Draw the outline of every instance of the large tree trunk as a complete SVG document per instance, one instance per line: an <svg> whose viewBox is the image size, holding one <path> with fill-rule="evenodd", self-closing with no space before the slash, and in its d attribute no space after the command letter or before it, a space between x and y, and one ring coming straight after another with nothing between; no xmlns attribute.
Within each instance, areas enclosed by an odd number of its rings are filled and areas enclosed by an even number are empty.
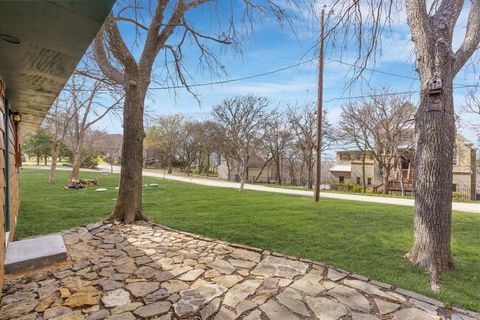
<svg viewBox="0 0 480 320"><path fill-rule="evenodd" d="M145 90L136 86L130 86L126 91L123 114L123 136L120 181L120 188L115 207L110 218L129 224L137 220L147 220L143 213L142 198L142 176L143 154L143 141L145 136L143 122L144 110Z"/></svg>
<svg viewBox="0 0 480 320"><path fill-rule="evenodd" d="M59 155L59 147L58 149L55 145L52 149L52 158L49 175L49 183L54 184L56 183L56 171L57 163Z"/></svg>
<svg viewBox="0 0 480 320"><path fill-rule="evenodd" d="M451 229L453 149L455 137L455 116L453 108L453 101L451 63L445 61L439 63L437 71L443 82L443 92L441 96L443 111L427 111L431 103L426 83L434 71L427 69L421 74L422 88L420 93L421 101L416 117L416 142L415 169L414 173L415 179L415 195L414 243L412 248L406 257L409 261L425 268L429 271L433 290L438 290L437 279L438 274L453 267L453 260L450 247Z"/></svg>

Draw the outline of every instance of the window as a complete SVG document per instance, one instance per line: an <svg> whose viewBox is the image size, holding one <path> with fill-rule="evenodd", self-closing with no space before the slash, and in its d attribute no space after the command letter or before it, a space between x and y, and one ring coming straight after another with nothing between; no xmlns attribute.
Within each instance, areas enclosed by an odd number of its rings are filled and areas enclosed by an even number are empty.
<svg viewBox="0 0 480 320"><path fill-rule="evenodd" d="M345 182L345 177L343 176L339 176L339 183L342 184Z"/></svg>
<svg viewBox="0 0 480 320"><path fill-rule="evenodd" d="M367 184L370 185L372 184L372 178L370 177L368 178L367 179Z"/></svg>
<svg viewBox="0 0 480 320"><path fill-rule="evenodd" d="M457 192L457 184L452 184L452 192Z"/></svg>
<svg viewBox="0 0 480 320"><path fill-rule="evenodd" d="M359 185L361 184L361 178L360 177L356 177L356 184Z"/></svg>

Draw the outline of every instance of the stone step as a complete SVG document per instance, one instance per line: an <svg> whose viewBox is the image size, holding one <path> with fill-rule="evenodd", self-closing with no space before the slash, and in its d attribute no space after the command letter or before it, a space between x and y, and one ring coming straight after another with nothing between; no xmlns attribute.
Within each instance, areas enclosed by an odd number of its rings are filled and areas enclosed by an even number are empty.
<svg viewBox="0 0 480 320"><path fill-rule="evenodd" d="M11 242L8 244L5 264L5 272L8 274L33 269L50 265L54 263L65 261L67 258L67 251L62 236L58 235L48 235L39 237L22 240Z"/></svg>

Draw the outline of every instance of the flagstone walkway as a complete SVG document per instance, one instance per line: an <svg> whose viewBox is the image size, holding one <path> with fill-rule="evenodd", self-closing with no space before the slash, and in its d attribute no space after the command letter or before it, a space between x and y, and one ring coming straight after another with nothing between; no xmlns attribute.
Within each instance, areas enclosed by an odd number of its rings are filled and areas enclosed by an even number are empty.
<svg viewBox="0 0 480 320"><path fill-rule="evenodd" d="M13 319L74 319L115 319L119 320L142 319L211 319L220 320L237 319L252 320L283 319L366 320L383 319L406 320L429 320L444 319L461 320L480 319L479 314L455 308L446 310L441 302L357 275L334 269L319 263L291 257L286 257L258 249L217 241L151 224L115 225L98 223L62 232L71 261L54 270L45 270L10 279L5 285L0 305L0 320Z"/></svg>

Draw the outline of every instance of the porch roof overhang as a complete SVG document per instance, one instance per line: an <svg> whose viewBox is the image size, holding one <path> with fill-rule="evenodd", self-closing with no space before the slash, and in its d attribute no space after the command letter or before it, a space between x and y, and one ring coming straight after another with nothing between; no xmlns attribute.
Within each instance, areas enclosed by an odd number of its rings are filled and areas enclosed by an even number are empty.
<svg viewBox="0 0 480 320"><path fill-rule="evenodd" d="M115 0L47 0L45 1L0 1L0 76L7 87L6 94L13 112L22 112L22 132L36 132L53 102L61 91L110 11ZM20 43L16 44L6 41L7 36L12 40L18 39Z"/></svg>
<svg viewBox="0 0 480 320"><path fill-rule="evenodd" d="M351 165L336 165L329 169L329 171L334 172L351 172Z"/></svg>

